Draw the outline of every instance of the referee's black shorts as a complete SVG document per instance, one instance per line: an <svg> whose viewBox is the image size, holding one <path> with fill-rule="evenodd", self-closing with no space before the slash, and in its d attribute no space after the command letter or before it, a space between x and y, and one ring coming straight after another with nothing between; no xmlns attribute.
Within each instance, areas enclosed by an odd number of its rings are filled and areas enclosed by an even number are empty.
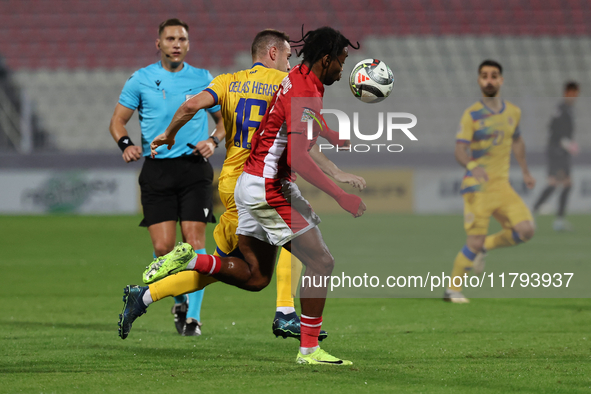
<svg viewBox="0 0 591 394"><path fill-rule="evenodd" d="M548 154L548 175L554 177L558 178L559 180L570 177L571 167L571 159L570 155L566 155Z"/></svg>
<svg viewBox="0 0 591 394"><path fill-rule="evenodd" d="M189 155L170 159L154 159L146 157L139 178L144 218L139 225L146 227L166 221L179 221L216 222L213 212L213 169L210 163L200 156Z"/></svg>

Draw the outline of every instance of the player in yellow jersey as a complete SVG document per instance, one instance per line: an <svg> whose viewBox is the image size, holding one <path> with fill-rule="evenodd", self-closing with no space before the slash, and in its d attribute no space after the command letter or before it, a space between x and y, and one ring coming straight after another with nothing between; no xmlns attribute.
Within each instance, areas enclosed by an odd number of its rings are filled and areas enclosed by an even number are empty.
<svg viewBox="0 0 591 394"><path fill-rule="evenodd" d="M226 156L219 180L219 195L226 209L214 231L214 237L217 246L215 254L221 256L241 256L236 231L238 224L238 214L234 199L234 190L237 180L250 153L250 142L253 134L257 129L275 92L290 69L289 60L291 53L288 35L277 30L267 29L257 34L252 45L253 66L249 69L216 77L204 91L184 103L175 114L166 132L156 137L152 143L152 153L157 154L161 145L172 146L177 131L190 120L201 109L220 104L226 132L216 132L212 137L214 144L225 138ZM302 264L286 250L282 249L277 266L277 308L272 331L276 336L300 338L300 321L295 311L293 298L300 277ZM201 275L195 271L184 271L151 284L142 294L144 309L139 305L126 306L132 301L133 293L139 291L137 287L128 286L124 297L125 309L137 308L142 311L152 302L166 297L179 295L201 289L217 280L209 276ZM365 188L365 179L342 171L314 146L311 152L312 157L323 171L337 181L349 184L360 189ZM126 318L124 310L120 321L122 336L127 334L135 317ZM203 155L211 155L212 150L204 146ZM327 334L323 331L318 339L323 340Z"/></svg>
<svg viewBox="0 0 591 394"><path fill-rule="evenodd" d="M525 155L525 146L519 128L521 113L520 108L498 96L503 82L502 67L497 61L486 60L480 64L478 80L483 98L464 111L457 136L455 152L456 160L467 170L462 182L461 191L464 201L464 227L467 234L467 243L456 257L451 277L453 281L444 294L444 300L456 303L466 303L470 301L461 294L462 285L457 277L461 277L463 282L471 272L478 275L483 273L485 252L496 248L515 245L530 240L534 233L534 224L532 216L528 208L509 183L509 174L511 150L522 170L524 182L529 189L535 187L535 180L529 172ZM503 230L495 234L486 236L491 215L502 225Z"/></svg>

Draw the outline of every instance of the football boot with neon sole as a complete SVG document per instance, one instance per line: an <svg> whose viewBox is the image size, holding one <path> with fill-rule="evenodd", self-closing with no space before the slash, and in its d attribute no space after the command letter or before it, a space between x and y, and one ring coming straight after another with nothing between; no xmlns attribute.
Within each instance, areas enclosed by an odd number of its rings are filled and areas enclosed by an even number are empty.
<svg viewBox="0 0 591 394"><path fill-rule="evenodd" d="M304 355L299 351L296 359L296 363L301 364L317 365L321 364L330 365L353 365L352 361L340 359L329 354L323 350L319 346L316 351L308 355Z"/></svg>
<svg viewBox="0 0 591 394"><path fill-rule="evenodd" d="M196 254L190 244L179 242L177 246L172 251L165 255L157 258L147 267L143 274L143 282L146 284L150 284L162 279L167 276L177 273L186 269L187 265Z"/></svg>

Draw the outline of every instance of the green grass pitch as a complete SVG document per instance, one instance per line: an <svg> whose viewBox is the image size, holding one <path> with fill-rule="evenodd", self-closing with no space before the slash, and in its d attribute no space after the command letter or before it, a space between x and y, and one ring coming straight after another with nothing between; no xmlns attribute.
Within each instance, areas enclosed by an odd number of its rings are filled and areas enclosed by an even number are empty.
<svg viewBox="0 0 591 394"><path fill-rule="evenodd" d="M347 298L328 299L323 326L330 334L323 347L333 354L353 360L352 368L296 366L297 341L273 337L270 328L274 313L275 283L260 293L249 293L218 283L207 288L202 312L203 337L187 338L177 336L170 313L171 299L152 305L146 315L138 319L126 341L117 336L117 319L122 307L121 297L124 285L139 282L141 273L151 258L151 244L146 230L138 227L139 217L5 217L0 218L0 393L139 392L150 393L247 392L257 393L336 392L465 393L587 393L591 391L591 304L588 299L511 299L473 298L469 305L450 305L438 299ZM391 259L399 265L438 261L446 272L464 241L461 216L368 215L354 220L343 215L324 215L321 229L336 260L370 266L375 259ZM591 216L576 216L571 219L577 231L571 234L557 234L551 231L551 217L539 217L536 237L528 244L491 253L486 264L557 264L567 259L589 264ZM385 218L392 224L378 237L361 237L357 230ZM210 225L207 250L213 248Z"/></svg>

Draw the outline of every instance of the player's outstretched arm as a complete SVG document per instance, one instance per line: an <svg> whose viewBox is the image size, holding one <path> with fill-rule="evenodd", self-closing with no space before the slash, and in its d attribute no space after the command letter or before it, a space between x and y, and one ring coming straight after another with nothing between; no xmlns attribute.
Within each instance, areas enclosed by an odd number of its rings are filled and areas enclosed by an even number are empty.
<svg viewBox="0 0 591 394"><path fill-rule="evenodd" d="M476 180L480 182L484 182L488 181L488 175L483 167L479 166L477 163L472 161L469 152L469 143L462 141L456 141L455 152L455 157L458 163L470 171Z"/></svg>
<svg viewBox="0 0 591 394"><path fill-rule="evenodd" d="M118 103L115 108L114 113L111 119L109 129L111 135L118 144L122 140L124 145L120 145L122 150L124 148L122 156L126 163L139 160L142 155L142 150L141 146L136 146L132 144L126 129L127 124L133 114L134 110L126 107Z"/></svg>
<svg viewBox="0 0 591 394"><path fill-rule="evenodd" d="M350 140L341 140L338 132L333 130L329 128L324 119L322 117L322 121L324 126L320 131L320 136L324 138L334 146L338 147L349 146L350 144Z"/></svg>
<svg viewBox="0 0 591 394"><path fill-rule="evenodd" d="M347 173L338 168L335 163L328 159L320 150L319 146L315 144L310 151L310 155L314 161L323 172L337 181L337 182L346 183L360 190L365 189L366 185L364 178L353 174Z"/></svg>
<svg viewBox="0 0 591 394"><path fill-rule="evenodd" d="M215 103L214 99L209 92L201 92L184 103L177 110L165 132L157 136L151 143L151 154L153 158L156 154L157 156L156 148L162 145L167 145L170 150L175 142L175 137L178 131L189 121L190 121L199 110L212 107Z"/></svg>
<svg viewBox="0 0 591 394"><path fill-rule="evenodd" d="M523 174L524 182L529 189L533 189L536 183L535 179L529 172L526 160L525 145L521 135L513 140L512 147L513 152L516 160L521 168Z"/></svg>
<svg viewBox="0 0 591 394"><path fill-rule="evenodd" d="M218 146L212 137L215 137L216 140L220 142L225 138L226 132L222 116L220 111L215 112L210 114L214 120L216 124L216 128L212 134L208 139L198 142L192 154L198 154L206 158L212 156L215 150Z"/></svg>
<svg viewBox="0 0 591 394"><path fill-rule="evenodd" d="M303 133L288 133L288 144L287 163L294 171L311 184L328 194L337 201L342 208L349 212L355 217L361 216L365 210L365 206L359 197L353 194L347 193L339 187L326 176L315 163L308 153L307 148L309 142Z"/></svg>

